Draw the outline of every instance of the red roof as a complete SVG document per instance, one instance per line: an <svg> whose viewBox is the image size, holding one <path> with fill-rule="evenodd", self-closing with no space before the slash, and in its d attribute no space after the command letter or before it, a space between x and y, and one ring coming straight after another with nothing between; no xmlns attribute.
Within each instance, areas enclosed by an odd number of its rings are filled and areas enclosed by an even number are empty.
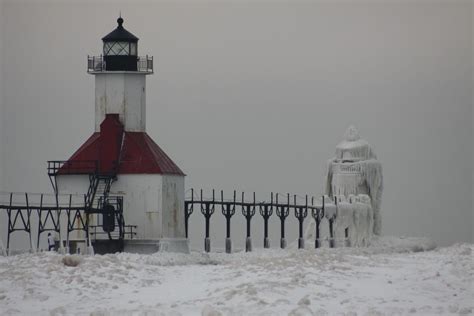
<svg viewBox="0 0 474 316"><path fill-rule="evenodd" d="M113 114L109 114L101 125L101 132L96 132L76 151L68 161L68 164L78 166L73 169L79 169L82 161L98 161L100 172L110 172L113 164L114 166L118 163L118 168L113 172L117 174L166 174L185 175L182 171L171 159L152 139L146 132L131 132L123 131L123 126L118 119L118 115ZM78 170L73 173L83 173L87 170ZM118 127L116 123L121 124Z"/></svg>

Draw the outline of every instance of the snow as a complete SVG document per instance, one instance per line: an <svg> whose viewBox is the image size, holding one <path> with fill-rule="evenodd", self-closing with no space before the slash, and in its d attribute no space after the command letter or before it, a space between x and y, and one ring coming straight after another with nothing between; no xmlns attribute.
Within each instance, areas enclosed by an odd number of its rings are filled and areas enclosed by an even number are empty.
<svg viewBox="0 0 474 316"><path fill-rule="evenodd" d="M193 252L189 254L158 253L152 255L120 254L85 256L72 260L79 265L73 267L63 264L63 255L47 252L0 257L0 315L236 315L403 315L407 314L442 315L471 314L474 306L474 275L473 244L458 244L450 247L431 249L435 246L428 239L385 237L376 239L369 247L360 248L310 249L258 249L251 253L239 252L231 254Z"/></svg>

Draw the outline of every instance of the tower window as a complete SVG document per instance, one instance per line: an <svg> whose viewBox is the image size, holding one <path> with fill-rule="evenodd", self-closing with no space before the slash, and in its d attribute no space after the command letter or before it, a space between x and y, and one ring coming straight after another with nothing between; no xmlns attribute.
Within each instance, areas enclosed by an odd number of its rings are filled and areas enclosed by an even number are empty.
<svg viewBox="0 0 474 316"><path fill-rule="evenodd" d="M137 55L137 43L130 43L130 55L134 56Z"/></svg>
<svg viewBox="0 0 474 316"><path fill-rule="evenodd" d="M136 43L133 43L134 45L133 49L135 54L131 53L133 54L130 53L131 43L127 42L105 42L104 45L104 54L105 56L116 55L136 55Z"/></svg>

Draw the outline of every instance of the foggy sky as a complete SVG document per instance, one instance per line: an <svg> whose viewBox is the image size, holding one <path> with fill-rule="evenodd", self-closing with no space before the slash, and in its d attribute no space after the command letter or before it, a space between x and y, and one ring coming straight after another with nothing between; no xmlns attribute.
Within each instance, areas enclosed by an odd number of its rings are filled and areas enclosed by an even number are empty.
<svg viewBox="0 0 474 316"><path fill-rule="evenodd" d="M125 27L140 38L138 45L139 55L154 55L155 74L147 77L147 132L186 173L186 188L223 189L230 195L232 190L257 191L257 199L267 199L270 192L322 195L326 163L349 124L355 124L363 137L371 143L384 167L383 233L389 235L429 236L442 245L473 240L474 211L473 206L473 89L472 1L354 1L236 2L222 3L206 1L150 2L44 2L6 1L0 7L0 189L6 191L51 192L46 170L46 160L65 160L92 134L94 127L94 78L86 73L86 56L101 54L101 38L116 27L116 20L121 9ZM200 245L203 237L203 217L195 212L191 218L191 237ZM222 215L215 213L212 236L223 242ZM244 231L243 220L233 221L233 238L243 241ZM0 217L0 236L5 242L5 219ZM261 218L256 218L253 229L256 233L262 230ZM296 226L291 219L290 238L296 238ZM277 245L279 229L272 230L273 245Z"/></svg>

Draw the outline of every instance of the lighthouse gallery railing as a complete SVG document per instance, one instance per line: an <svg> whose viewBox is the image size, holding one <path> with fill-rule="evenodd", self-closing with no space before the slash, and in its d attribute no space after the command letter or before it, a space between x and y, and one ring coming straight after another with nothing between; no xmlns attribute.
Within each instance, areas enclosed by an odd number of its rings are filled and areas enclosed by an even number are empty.
<svg viewBox="0 0 474 316"><path fill-rule="evenodd" d="M106 62L103 55L98 56L87 56L87 71L90 73L99 72L103 72L107 71L106 68ZM153 56L137 56L137 72L149 73L153 73Z"/></svg>

